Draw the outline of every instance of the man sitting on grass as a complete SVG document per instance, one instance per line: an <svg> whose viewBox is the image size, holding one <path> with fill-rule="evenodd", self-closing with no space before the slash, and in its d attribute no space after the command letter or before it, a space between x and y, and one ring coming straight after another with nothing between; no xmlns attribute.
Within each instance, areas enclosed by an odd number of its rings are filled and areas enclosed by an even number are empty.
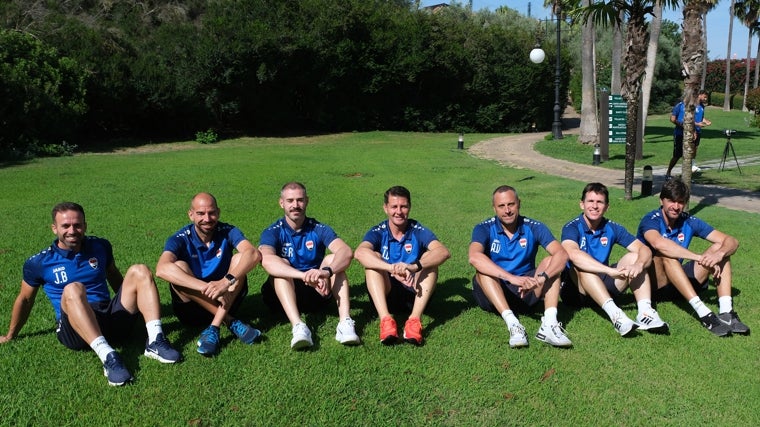
<svg viewBox="0 0 760 427"><path fill-rule="evenodd" d="M568 266L563 273L563 283L560 294L566 304L582 306L590 302L588 297L605 311L617 332L622 336L630 336L637 328L655 333L666 333L669 325L662 321L656 311L652 306L650 281L646 270L651 263L652 253L647 246L628 232L623 226L607 219L604 215L609 207L609 196L607 187L600 183L590 183L585 186L580 201L581 214L566 224L562 230L561 244L568 253L570 261ZM621 295L629 286L638 304L638 314L634 323L615 303L612 297ZM610 255L615 243L628 250L615 265L609 265Z"/></svg>
<svg viewBox="0 0 760 427"><path fill-rule="evenodd" d="M450 257L450 252L438 239L434 233L415 220L409 218L411 207L411 195L408 189L402 186L394 186L385 191L383 209L388 218L368 231L355 252L355 258L364 266L368 291L380 318L380 341L386 345L394 344L398 339L397 325L391 311L411 310L404 327L403 336L405 341L420 346L425 342L422 333L421 317L431 297L437 283L438 267Z"/></svg>
<svg viewBox="0 0 760 427"><path fill-rule="evenodd" d="M732 270L731 257L736 251L739 245L737 239L718 230L701 220L683 210L690 197L689 188L678 178L666 181L663 185L660 196L661 206L645 215L641 220L638 231L638 237L649 245L654 253L653 264L650 268L650 274L657 285L657 290L654 295L656 299L672 299L680 293L692 306L704 327L717 336L723 337L732 334L749 334L750 330L740 319L733 309L732 292ZM717 316L702 302L697 293L707 289L709 276L713 276L718 296L719 312ZM712 243L704 252L698 253L688 250L693 237L699 237ZM684 265L682 260L689 260Z"/></svg>
<svg viewBox="0 0 760 427"><path fill-rule="evenodd" d="M301 318L301 311L311 311L324 308L335 299L340 319L336 329L335 339L343 345L360 345L360 339L355 332L355 324L350 315L349 285L345 271L352 259L352 250L334 231L331 227L305 215L309 200L304 184L291 182L283 186L280 193L279 204L285 214L261 233L259 248L262 254L262 266L270 275L262 287L262 299L273 311L286 314L292 326L291 348L295 350L306 349L313 346L311 331ZM326 249L332 253L326 255Z"/></svg>
<svg viewBox="0 0 760 427"><path fill-rule="evenodd" d="M124 277L116 267L110 242L104 239L85 235L87 227L83 206L70 202L62 202L52 209L52 231L57 237L51 246L28 259L24 264L21 288L12 310L10 325L7 335L0 337L0 343L5 343L16 337L28 318L38 291L41 286L54 307L57 323L56 332L58 340L66 347L75 350L93 349L101 360L108 383L113 386L120 386L132 381L133 377L124 364L118 352L111 347L108 340L121 340L129 338L133 324L141 314L144 319L148 336L144 355L164 363L175 363L181 359L181 354L171 347L162 330L159 295L150 269L142 264L131 266ZM116 294L110 297L109 285Z"/></svg>
<svg viewBox="0 0 760 427"><path fill-rule="evenodd" d="M557 310L560 288L560 274L568 259L567 253L543 223L520 215L520 201L515 188L505 185L495 189L492 196L492 202L495 215L474 227L469 248L469 261L476 271L472 282L474 299L483 310L496 313L503 318L510 334L509 345L513 348L527 347L529 343L525 329L514 314L513 308L525 312L543 299L544 313L536 338L555 347L571 347L572 343L557 319ZM536 265L536 258L539 246L543 247L549 254Z"/></svg>
<svg viewBox="0 0 760 427"><path fill-rule="evenodd" d="M192 222L168 238L156 268L157 276L169 282L174 313L184 325L199 326L208 325L201 333L196 345L198 353L206 357L215 355L219 351L221 325L226 324L231 333L247 344L252 344L258 340L261 334L259 330L234 317L238 308L248 291L247 275L260 261L261 255L239 228L219 221L221 211L214 196L208 193L199 193L193 197L188 214Z"/></svg>

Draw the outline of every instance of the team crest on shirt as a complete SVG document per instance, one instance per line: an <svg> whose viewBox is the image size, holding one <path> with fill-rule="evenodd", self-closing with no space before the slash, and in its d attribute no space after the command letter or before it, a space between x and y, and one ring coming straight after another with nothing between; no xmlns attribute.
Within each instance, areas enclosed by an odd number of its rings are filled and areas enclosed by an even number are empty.
<svg viewBox="0 0 760 427"><path fill-rule="evenodd" d="M685 237L684 233L679 233L677 237L678 241L680 242L684 242L685 238Z"/></svg>
<svg viewBox="0 0 760 427"><path fill-rule="evenodd" d="M410 254L412 250L412 245L411 243L407 243L405 244L404 245L404 249L406 252L406 253Z"/></svg>
<svg viewBox="0 0 760 427"><path fill-rule="evenodd" d="M519 244L521 248L526 248L527 246L527 240L526 238L522 238L519 240Z"/></svg>
<svg viewBox="0 0 760 427"><path fill-rule="evenodd" d="M606 247L608 244L608 238L606 237L601 237L600 242L602 246Z"/></svg>
<svg viewBox="0 0 760 427"><path fill-rule="evenodd" d="M98 268L99 262L98 264L98 259L95 257L93 257L88 260L88 261L91 268L96 269Z"/></svg>
<svg viewBox="0 0 760 427"><path fill-rule="evenodd" d="M216 256L216 258L220 259L222 256L222 252L221 248L219 249L218 249L215 256Z"/></svg>
<svg viewBox="0 0 760 427"><path fill-rule="evenodd" d="M305 243L305 247L310 251L312 251L314 247L314 242L313 240L309 240Z"/></svg>

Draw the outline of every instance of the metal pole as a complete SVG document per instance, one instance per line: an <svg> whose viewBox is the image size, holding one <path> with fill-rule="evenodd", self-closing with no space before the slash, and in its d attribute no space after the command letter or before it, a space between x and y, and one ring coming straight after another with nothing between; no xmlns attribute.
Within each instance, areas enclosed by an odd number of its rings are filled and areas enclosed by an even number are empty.
<svg viewBox="0 0 760 427"><path fill-rule="evenodd" d="M556 26L556 59L555 82L555 95L554 116L554 120L552 124L552 129L553 139L562 139L563 137L562 131L560 99L561 66L561 9L558 1L556 4L556 17L557 21Z"/></svg>

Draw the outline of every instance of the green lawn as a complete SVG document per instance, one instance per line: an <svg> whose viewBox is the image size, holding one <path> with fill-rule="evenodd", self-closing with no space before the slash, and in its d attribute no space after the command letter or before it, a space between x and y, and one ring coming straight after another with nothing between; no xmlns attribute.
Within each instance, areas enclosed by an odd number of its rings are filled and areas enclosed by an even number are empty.
<svg viewBox="0 0 760 427"><path fill-rule="evenodd" d="M285 425L659 425L756 425L760 417L759 346L756 336L717 339L701 327L687 303L660 303L658 311L671 326L671 336L642 334L622 340L599 310L572 311L560 304L560 316L575 346L568 350L555 349L532 339L540 323L541 311L521 318L531 337L529 349L510 350L504 321L477 308L472 300L467 250L473 225L491 215L490 192L501 183L516 186L523 200L522 213L544 221L558 238L562 224L577 214L582 183L525 170L505 168L456 149L456 135L373 132L298 138L244 138L207 145L187 143L123 152L47 159L1 168L4 241L0 245L0 331L5 333L25 258L48 246L54 237L49 228L51 206L62 200L76 200L86 208L90 234L110 238L120 267L142 262L154 267L166 237L188 222L186 212L193 193L208 190L218 197L224 221L238 225L255 244L262 229L282 213L276 201L281 184L292 179L306 183L311 200L309 214L331 225L354 248L367 229L382 220L382 194L390 185L406 185L413 194L412 216L432 229L453 255L440 269L439 286L423 319L427 343L419 348L408 345L385 347L378 342L378 321L365 289L362 269L354 262L347 273L352 287L352 314L365 344L348 349L335 342L336 310L305 316L317 339L314 351L291 352L290 328L285 319L272 317L262 305L259 288L265 277L259 266L249 276L252 291L243 306L243 314L264 331L265 341L249 347L223 334L223 348L217 357L207 360L196 353L194 343L200 330L183 328L172 315L167 284L159 280L166 332L187 359L177 366L165 366L142 356L143 331L137 327L135 338L122 348L125 361L138 380L125 388L108 387L94 352L70 352L58 343L53 332L53 311L42 292L20 337L1 347L0 425L192 425L196 426ZM752 329L760 328L760 294L756 291L760 243L751 230L760 223L760 215L698 205L692 208L703 218L740 239L741 247L733 259L735 275L735 308ZM658 205L656 197L624 202L622 190L611 189L610 216L633 231L642 215ZM630 316L636 312L632 297L619 301ZM468 135L467 146L494 135ZM703 298L710 307L717 308L713 289Z"/></svg>
<svg viewBox="0 0 760 427"><path fill-rule="evenodd" d="M707 107L705 115L713 122L712 126L704 128L702 132L702 139L695 164L702 165L708 163L715 166L693 175L694 182L698 184L718 185L755 191L760 191L760 165L741 167L741 172L737 169L732 152L728 153L724 170L719 171L717 167L721 161L726 147L725 129L737 130L732 136L732 143L736 157L760 156L760 129L750 126L751 114L739 111L726 112L716 107ZM673 145L673 127L669 120L669 114L649 116L644 141L642 159L636 161L636 169L649 165L655 168L666 168L672 155ZM545 140L536 144L536 149L546 155L579 163L591 164L594 146L578 143L576 135L567 135L561 141ZM609 160L601 163L601 167L623 170L625 166L625 144L609 144ZM680 175L680 161L673 170L674 175Z"/></svg>

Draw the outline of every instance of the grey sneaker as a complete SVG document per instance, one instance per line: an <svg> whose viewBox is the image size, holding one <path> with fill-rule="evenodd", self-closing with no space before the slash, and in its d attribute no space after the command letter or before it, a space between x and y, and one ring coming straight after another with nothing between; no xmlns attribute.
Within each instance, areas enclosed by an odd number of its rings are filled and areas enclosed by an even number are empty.
<svg viewBox="0 0 760 427"><path fill-rule="evenodd" d="M294 350L298 350L307 348L313 346L312 336L309 328L305 323L301 322L292 327L292 333L293 337L291 341L291 348Z"/></svg>
<svg viewBox="0 0 760 427"><path fill-rule="evenodd" d="M622 337L628 336L632 333L637 329L638 325L629 318L624 312L620 311L612 320L615 329Z"/></svg>
<svg viewBox="0 0 760 427"><path fill-rule="evenodd" d="M727 313L720 313L717 318L723 323L729 326L732 333L746 335L750 335L750 329L748 326L741 322L736 312L733 310Z"/></svg>
<svg viewBox="0 0 760 427"><path fill-rule="evenodd" d="M658 313L653 309L648 311L639 313L636 318L636 322L638 326L638 329L650 332L651 333L658 333L667 334L669 330L669 325L660 318Z"/></svg>
<svg viewBox="0 0 760 427"><path fill-rule="evenodd" d="M722 337L731 335L731 326L719 320L717 316L712 312L700 318L700 320L703 326L715 335L719 337Z"/></svg>
<svg viewBox="0 0 760 427"><path fill-rule="evenodd" d="M339 322L336 328L336 334L335 339L342 344L347 345L359 345L361 342L359 337L355 331L355 324L354 320L348 317Z"/></svg>
<svg viewBox="0 0 760 427"><path fill-rule="evenodd" d="M529 344L526 331L524 327L519 322L509 329L510 337L509 342L510 348L518 348L527 347Z"/></svg>
<svg viewBox="0 0 760 427"><path fill-rule="evenodd" d="M549 325L544 322L544 318L542 316L541 322L541 326L535 338L553 346L567 348L572 346L572 343L567 336L565 331L563 328L561 323L557 323L553 325Z"/></svg>

